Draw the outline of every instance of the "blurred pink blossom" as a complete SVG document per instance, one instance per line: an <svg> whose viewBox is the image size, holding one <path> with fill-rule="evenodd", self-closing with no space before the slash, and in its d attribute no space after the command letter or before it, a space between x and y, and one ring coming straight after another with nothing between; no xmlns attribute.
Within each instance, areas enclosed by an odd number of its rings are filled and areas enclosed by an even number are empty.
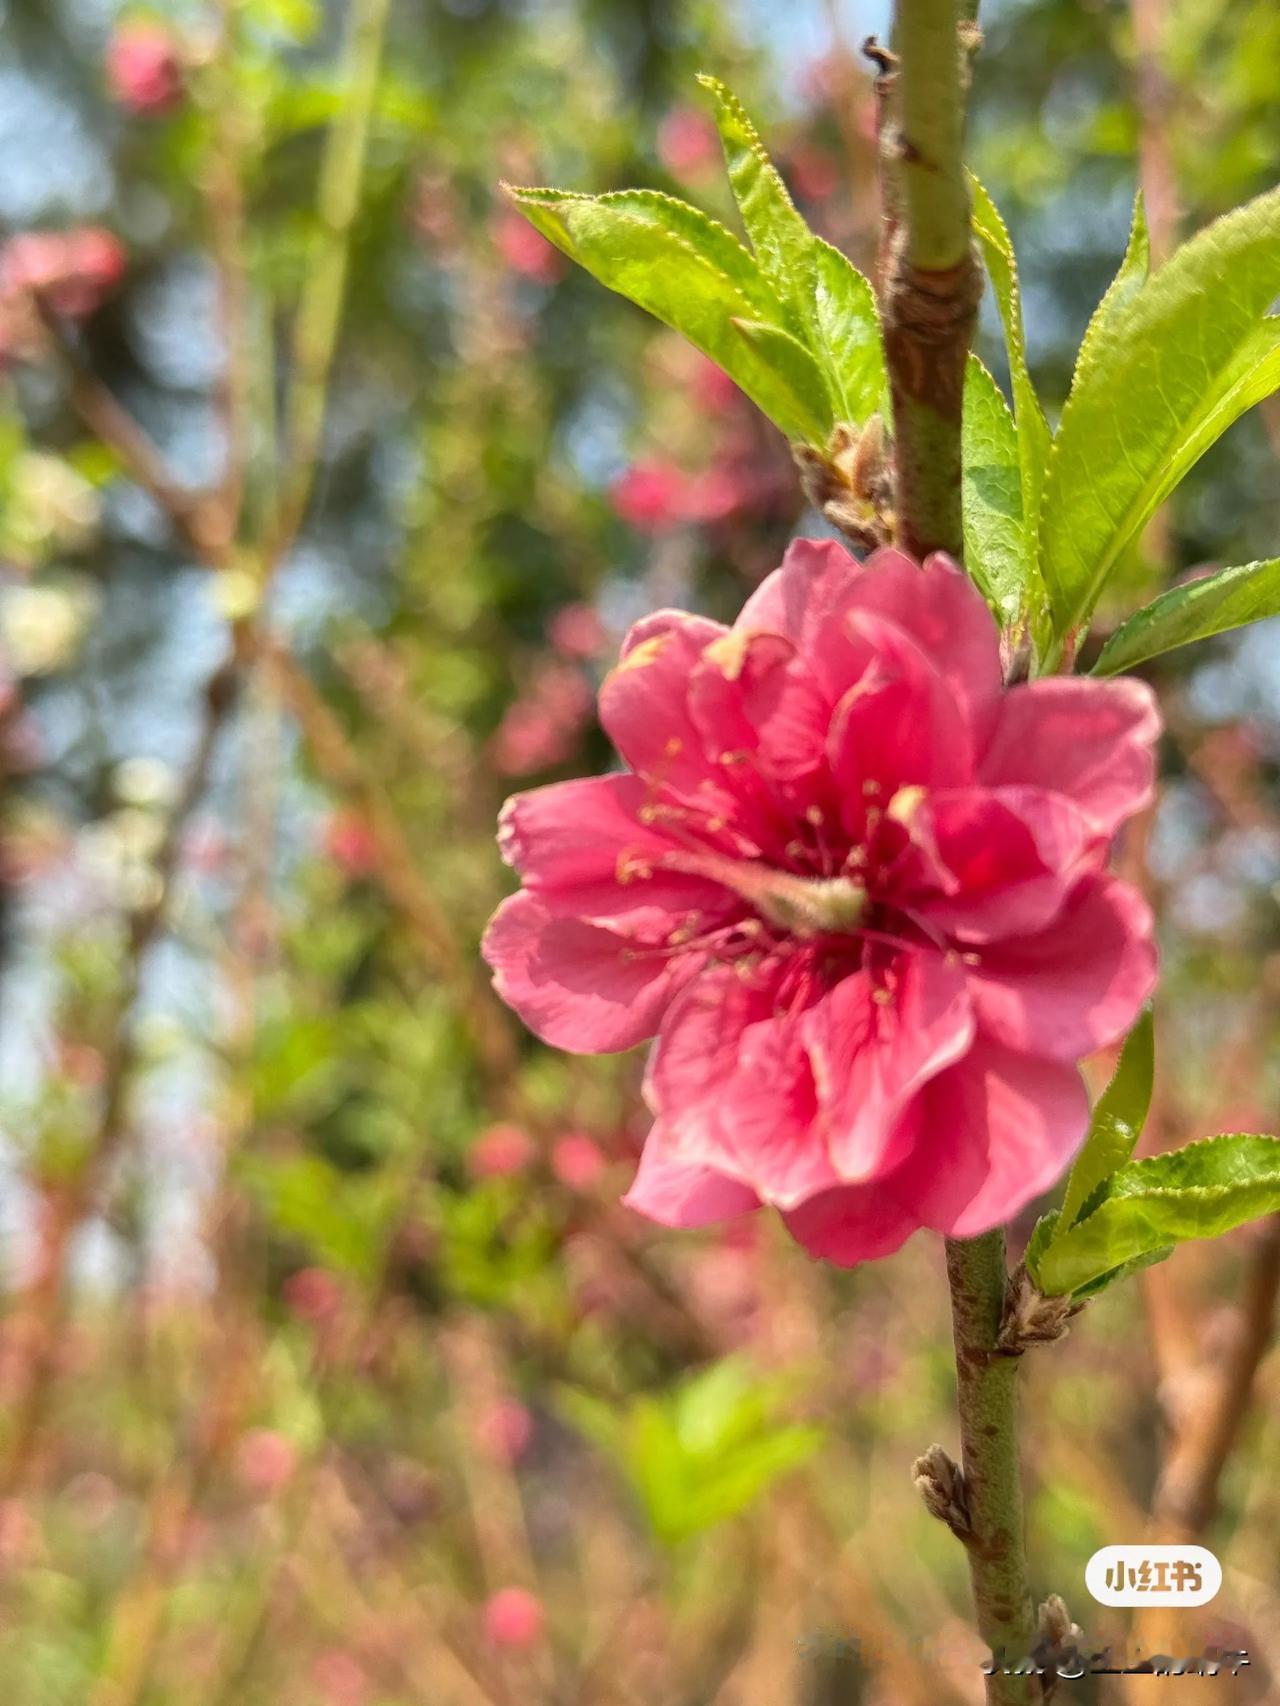
<svg viewBox="0 0 1280 1706"><path fill-rule="evenodd" d="M34 296L56 314L79 319L93 312L124 275L127 260L125 248L115 236L100 227L84 227L61 232L24 232L11 237L0 252L0 298Z"/></svg>
<svg viewBox="0 0 1280 1706"><path fill-rule="evenodd" d="M597 1143L589 1135L574 1132L561 1138L553 1146L551 1161L553 1173L560 1183L575 1191L586 1192L597 1183L607 1169L607 1159Z"/></svg>
<svg viewBox="0 0 1280 1706"><path fill-rule="evenodd" d="M548 636L553 647L561 656L570 659L586 660L598 655L606 641L605 631L598 613L593 606L584 602L575 602L564 606L552 617L548 627Z"/></svg>
<svg viewBox="0 0 1280 1706"><path fill-rule="evenodd" d="M610 497L616 513L630 525L645 533L656 534L669 530L683 520L686 482L682 471L670 462L658 459L639 459L630 465L610 486Z"/></svg>
<svg viewBox="0 0 1280 1706"><path fill-rule="evenodd" d="M716 128L709 116L692 106L679 106L671 110L662 121L657 136L657 152L662 164L673 177L684 181L704 179L720 159L720 148Z"/></svg>
<svg viewBox="0 0 1280 1706"><path fill-rule="evenodd" d="M495 1461L513 1466L523 1457L531 1441L533 1433L533 1419L529 1410L515 1399L505 1398L495 1402L481 1412L475 1421L475 1437L482 1450Z"/></svg>
<svg viewBox="0 0 1280 1706"><path fill-rule="evenodd" d="M282 1296L286 1306L295 1317L315 1325L326 1323L338 1314L343 1300L342 1288L336 1277L326 1269L313 1266L298 1270L286 1278L282 1286Z"/></svg>
<svg viewBox="0 0 1280 1706"><path fill-rule="evenodd" d="M247 1489L263 1497L271 1497L279 1493L292 1478L297 1468L298 1456L296 1448L289 1439L277 1431L265 1427L247 1430L238 1443L235 1456L235 1467L238 1478Z"/></svg>
<svg viewBox="0 0 1280 1706"><path fill-rule="evenodd" d="M320 1692L327 1706L368 1706L375 1696L374 1686L364 1669L352 1655L341 1649L331 1649L317 1656L311 1667L311 1680Z"/></svg>
<svg viewBox="0 0 1280 1706"><path fill-rule="evenodd" d="M326 855L350 877L361 878L369 876L377 866L377 843L367 820L357 812L344 808L334 812L325 823L323 842Z"/></svg>
<svg viewBox="0 0 1280 1706"><path fill-rule="evenodd" d="M592 713L593 699L590 685L578 669L557 661L541 666L527 691L508 708L489 746L492 760L500 774L512 777L526 775L564 761L573 754L579 738Z"/></svg>
<svg viewBox="0 0 1280 1706"><path fill-rule="evenodd" d="M557 281L565 272L565 260L561 253L519 213L513 209L503 209L495 220L493 230L495 244L502 259L511 270L535 282L546 285Z"/></svg>
<svg viewBox="0 0 1280 1706"><path fill-rule="evenodd" d="M507 1587L493 1594L484 1607L484 1623L487 1636L495 1646L518 1650L527 1649L538 1642L544 1629L544 1614L541 1602L535 1595L520 1587Z"/></svg>
<svg viewBox="0 0 1280 1706"><path fill-rule="evenodd" d="M137 113L156 115L168 110L182 98L184 84L183 72L175 38L167 27L158 21L138 19L121 23L111 37L106 56L107 82L113 97L123 106Z"/></svg>
<svg viewBox="0 0 1280 1706"><path fill-rule="evenodd" d="M488 1179L514 1176L526 1170L536 1157L537 1150L533 1139L527 1131L514 1123L502 1122L493 1125L478 1136L467 1152L467 1164L473 1176L479 1179Z"/></svg>

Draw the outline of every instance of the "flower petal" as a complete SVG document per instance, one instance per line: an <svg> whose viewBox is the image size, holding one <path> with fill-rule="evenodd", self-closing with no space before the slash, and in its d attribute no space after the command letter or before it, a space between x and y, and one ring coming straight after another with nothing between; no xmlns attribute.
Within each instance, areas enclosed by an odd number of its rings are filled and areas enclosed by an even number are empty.
<svg viewBox="0 0 1280 1706"><path fill-rule="evenodd" d="M1059 1178L1084 1137L1089 1115L1088 1097L1078 1071L1071 1066L1018 1053L980 1034L964 1058L932 1081L921 1094L922 1141L894 1177L893 1190L905 1208L917 1214L922 1223L953 1237L972 1237L1006 1222Z"/></svg>
<svg viewBox="0 0 1280 1706"><path fill-rule="evenodd" d="M857 584L855 599L857 609L889 619L909 635L942 676L966 722L981 744L987 739L1003 697L998 628L981 595L966 574L946 554L934 553L921 568L901 552L883 548L870 557Z"/></svg>
<svg viewBox="0 0 1280 1706"><path fill-rule="evenodd" d="M802 650L807 649L832 619L833 612L847 607L852 587L862 574L862 567L845 546L834 540L797 539L789 545L780 567L766 578L746 602L734 626L736 630L765 631L784 635Z"/></svg>
<svg viewBox="0 0 1280 1706"><path fill-rule="evenodd" d="M828 659L838 650L845 660L838 673L855 676L855 684L844 693L832 715L827 744L828 762L842 802L842 818L851 838L860 843L866 833L867 813L881 814L901 787L924 785L948 788L966 785L972 777L973 751L967 726L943 677L910 637L892 622L856 611L847 621L843 634L832 634L824 644Z"/></svg>
<svg viewBox="0 0 1280 1706"><path fill-rule="evenodd" d="M919 860L904 859L896 882L903 902L943 934L974 943L1011 938L1042 929L1056 917L1082 875L1101 866L1107 847L1096 826L1062 795L1028 786L997 789L978 788L927 793L902 818Z"/></svg>
<svg viewBox="0 0 1280 1706"><path fill-rule="evenodd" d="M780 635L736 629L706 648L690 679L689 707L692 720L701 733L707 757L723 764L746 760L757 774L771 780L795 779L814 771L823 761L828 718L828 705L798 660L794 645Z"/></svg>
<svg viewBox="0 0 1280 1706"><path fill-rule="evenodd" d="M603 681L598 699L601 725L631 768L650 781L668 784L678 790L694 789L710 772L686 705L690 674L707 646L727 632L718 622L676 611L660 611L632 626L623 647L621 661Z"/></svg>
<svg viewBox="0 0 1280 1706"><path fill-rule="evenodd" d="M840 1187L813 1197L782 1215L789 1231L812 1256L846 1267L887 1256L897 1250L920 1226L920 1220L897 1201L890 1190L877 1182L864 1185Z"/></svg>
<svg viewBox="0 0 1280 1706"><path fill-rule="evenodd" d="M634 1182L622 1201L629 1207L663 1226L686 1228L737 1217L761 1206L750 1189L703 1166L689 1163L674 1152L661 1121L656 1123L647 1136Z"/></svg>
<svg viewBox="0 0 1280 1706"><path fill-rule="evenodd" d="M627 1049L656 1034L663 1011L686 981L701 968L702 955L684 954L668 958L623 934L579 919L553 916L537 897L522 891L503 902L488 926L481 949L494 974L494 988L534 1033L550 1044L574 1053L604 1053Z"/></svg>
<svg viewBox="0 0 1280 1706"><path fill-rule="evenodd" d="M653 790L638 777L627 774L561 782L511 796L500 814L498 840L504 859L520 873L528 890L538 896L548 911L601 921L649 909L666 915L667 929L677 928L693 911L718 921L744 909L720 884L663 867L662 860L678 846L666 834L641 819Z"/></svg>
<svg viewBox="0 0 1280 1706"><path fill-rule="evenodd" d="M811 1068L798 1025L774 1012L779 968L766 963L755 978L745 978L730 967L710 968L687 989L665 1020L645 1078L649 1105L662 1116L673 1150L689 1161L711 1167L750 1186L762 1200L787 1208L839 1181L814 1126L817 1105Z"/></svg>
<svg viewBox="0 0 1280 1706"><path fill-rule="evenodd" d="M1162 722L1150 687L1132 678L1100 682L1086 678L1055 677L1020 685L1005 695L991 742L979 762L979 778L989 786L1024 784L1054 790L1070 797L1108 837L1125 821L1145 807L1154 796L1155 746Z"/></svg>
<svg viewBox="0 0 1280 1706"><path fill-rule="evenodd" d="M1157 971L1151 911L1137 890L1116 878L1086 878L1054 923L1034 936L1001 941L982 951L968 976L969 986L980 1029L1010 1047L1059 1060L1075 1061L1126 1034L1155 985Z"/></svg>
<svg viewBox="0 0 1280 1706"><path fill-rule="evenodd" d="M836 1172L843 1182L862 1183L893 1164L915 1135L902 1121L923 1085L966 1053L974 1036L974 1021L964 975L935 951L898 953L889 967L871 972L864 969L839 981L801 1020L817 1091L820 1127Z"/></svg>

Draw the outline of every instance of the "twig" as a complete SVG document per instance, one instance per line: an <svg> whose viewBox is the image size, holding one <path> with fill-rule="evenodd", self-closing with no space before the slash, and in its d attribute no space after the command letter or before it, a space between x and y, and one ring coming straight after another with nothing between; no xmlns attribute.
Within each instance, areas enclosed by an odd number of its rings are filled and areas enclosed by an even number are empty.
<svg viewBox="0 0 1280 1706"><path fill-rule="evenodd" d="M882 303L895 435L897 532L901 545L919 559L935 549L959 555L962 548L960 430L965 368L981 292L981 274L973 250L963 156L966 67L956 0L897 0L893 41L898 63L893 90L896 122L881 151L895 191L888 201L899 217L886 263Z"/></svg>
<svg viewBox="0 0 1280 1706"><path fill-rule="evenodd" d="M893 398L898 533L905 546L918 555L938 548L959 556L962 546L960 429L964 371L981 285L970 232L970 207L962 157L967 73L960 36L963 11L954 0L896 0L894 38L897 63L893 95L900 131L889 170L897 177L897 216L885 284L886 348ZM996 1229L972 1241L947 1240L962 1455L955 1510L967 1553L980 1633L992 1648L1021 1657L1032 1649L1035 1625L1026 1563L1017 1427L1017 1377L1020 1358L999 1351L1008 1283L1004 1234ZM1030 1706L1032 1680L992 1674L986 1683L989 1706Z"/></svg>
<svg viewBox="0 0 1280 1706"><path fill-rule="evenodd" d="M323 235L296 318L287 424L284 490L267 553L268 561L277 559L300 527L312 489L326 411L330 375L345 292L351 234L358 209L369 135L380 72L389 0L354 0L345 55L349 70L344 104L331 130L321 168L317 212Z"/></svg>

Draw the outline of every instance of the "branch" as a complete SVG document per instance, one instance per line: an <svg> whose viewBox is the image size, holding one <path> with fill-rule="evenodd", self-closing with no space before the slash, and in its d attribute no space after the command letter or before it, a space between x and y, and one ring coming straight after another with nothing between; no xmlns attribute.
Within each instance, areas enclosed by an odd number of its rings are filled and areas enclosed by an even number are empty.
<svg viewBox="0 0 1280 1706"><path fill-rule="evenodd" d="M1033 1650L1036 1628L1027 1569L1017 1430L1017 1377L1021 1359L998 1350L1004 1315L1007 1277L1004 1235L999 1229L972 1241L947 1240L947 1266L951 1290L962 1457L963 1509L968 1529L959 1531L967 1549L979 1631L992 1650L1020 1660ZM1031 1706L1033 1678L995 1675L987 1679L988 1706Z"/></svg>
<svg viewBox="0 0 1280 1706"><path fill-rule="evenodd" d="M883 142L884 166L891 183L885 201L895 220L884 271L882 306L894 418L898 542L918 559L937 549L962 555L960 426L966 361L981 292L981 277L970 234L970 205L963 164L966 64L956 0L897 0L894 35L897 70L890 93L896 117Z"/></svg>

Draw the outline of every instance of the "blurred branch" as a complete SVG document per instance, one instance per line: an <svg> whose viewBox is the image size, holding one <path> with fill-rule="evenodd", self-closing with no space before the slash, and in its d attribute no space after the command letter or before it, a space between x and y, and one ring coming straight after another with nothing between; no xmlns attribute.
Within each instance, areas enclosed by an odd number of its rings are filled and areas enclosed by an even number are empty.
<svg viewBox="0 0 1280 1706"><path fill-rule="evenodd" d="M1154 1502L1153 1523L1159 1538L1174 1542L1194 1540L1204 1533L1216 1510L1220 1479L1249 1413L1258 1370L1272 1342L1280 1290L1280 1219L1277 1215L1261 1225L1248 1255L1233 1338L1220 1357L1203 1397L1193 1405L1182 1422L1160 1479Z"/></svg>
<svg viewBox="0 0 1280 1706"><path fill-rule="evenodd" d="M317 211L322 230L320 249L311 269L297 313L288 411L284 490L266 554L270 562L286 551L301 525L312 489L321 444L329 382L346 286L351 234L358 210L370 129L379 80L389 0L353 0L346 51L348 92L331 130L321 167Z"/></svg>
<svg viewBox="0 0 1280 1706"><path fill-rule="evenodd" d="M218 33L212 60L214 95L212 106L213 143L205 162L205 198L218 283L219 311L223 337L223 367L219 379L219 408L225 440L225 463L221 495L227 537L234 540L239 526L252 438L249 338L250 295L245 240L244 176L244 117L240 109L233 71L240 0L218 0Z"/></svg>
<svg viewBox="0 0 1280 1706"><path fill-rule="evenodd" d="M76 1229L91 1211L127 1130L126 1098L137 1056L136 1038L130 1022L141 987L148 952L159 936L171 901L185 829L208 787L216 745L236 698L237 663L234 655L216 669L205 689L205 710L196 745L155 862L156 885L152 897L131 919L119 983L111 1012L103 1026L106 1039L102 1094L97 1120L79 1162L69 1176L48 1186L35 1274L19 1306L17 1322L18 1367L12 1404L13 1426L7 1457L0 1475L0 1487L11 1492L28 1468L39 1433L56 1365L64 1309L69 1249Z"/></svg>

